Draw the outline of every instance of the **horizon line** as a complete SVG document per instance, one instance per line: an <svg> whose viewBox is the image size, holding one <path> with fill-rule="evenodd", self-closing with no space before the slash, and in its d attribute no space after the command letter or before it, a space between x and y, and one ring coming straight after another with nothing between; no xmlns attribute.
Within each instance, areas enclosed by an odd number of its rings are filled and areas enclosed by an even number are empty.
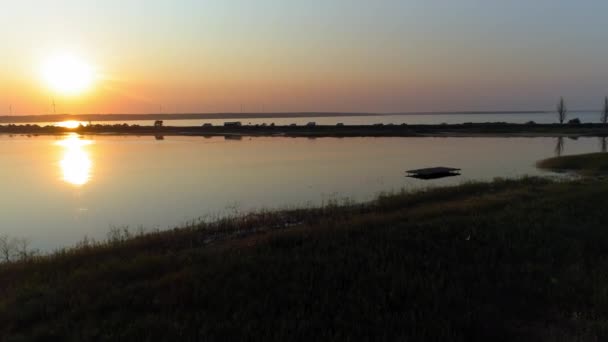
<svg viewBox="0 0 608 342"><path fill-rule="evenodd" d="M20 117L45 116L49 117L56 116L123 116L170 115L208 115L212 116L223 115L241 115L245 116L264 115L326 115L330 116L333 115L342 116L346 115L367 116L409 115L444 114L513 114L540 113L553 113L557 111L553 110L543 110L533 109L531 110L477 110L437 111L415 111L393 112L378 112L322 111L284 111L262 112L237 112L233 111L219 112L173 112L169 113L153 112L144 113L132 112L106 113L63 113L23 114L1 114L0 118L7 117ZM568 112L596 112L601 111L601 109L569 109Z"/></svg>

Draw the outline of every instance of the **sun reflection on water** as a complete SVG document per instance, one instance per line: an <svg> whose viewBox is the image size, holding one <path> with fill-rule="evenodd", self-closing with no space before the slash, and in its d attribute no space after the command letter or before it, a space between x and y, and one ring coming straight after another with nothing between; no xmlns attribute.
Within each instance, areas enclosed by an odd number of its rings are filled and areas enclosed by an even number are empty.
<svg viewBox="0 0 608 342"><path fill-rule="evenodd" d="M67 136L56 144L64 148L63 158L61 159L60 164L64 181L76 186L81 186L89 182L91 177L92 161L88 152L85 147L92 144L94 141L82 139L76 134L72 134Z"/></svg>

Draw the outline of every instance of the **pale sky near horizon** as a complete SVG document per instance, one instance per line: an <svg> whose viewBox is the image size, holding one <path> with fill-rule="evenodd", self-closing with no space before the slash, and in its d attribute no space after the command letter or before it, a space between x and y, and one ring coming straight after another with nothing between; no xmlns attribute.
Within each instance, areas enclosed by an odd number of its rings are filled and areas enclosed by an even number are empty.
<svg viewBox="0 0 608 342"><path fill-rule="evenodd" d="M572 108L599 108L608 92L608 25L604 18L608 10L608 2L599 0L566 1L562 0L400 0L172 0L107 0L102 2L89 0L19 1L0 0L0 41L2 48L0 59L0 116L12 105L14 114L49 114L54 98L58 112L81 113L143 113L164 112L202 112L311 111L373 112L553 109L559 96L564 96ZM82 94L67 96L48 86L43 79L41 69L48 59L57 54L72 54L95 68L96 78L90 89Z"/></svg>

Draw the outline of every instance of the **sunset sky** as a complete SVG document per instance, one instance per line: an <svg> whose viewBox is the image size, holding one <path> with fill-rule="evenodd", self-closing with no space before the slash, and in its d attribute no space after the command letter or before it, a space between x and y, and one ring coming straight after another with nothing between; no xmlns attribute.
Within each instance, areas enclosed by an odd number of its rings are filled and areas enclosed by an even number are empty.
<svg viewBox="0 0 608 342"><path fill-rule="evenodd" d="M0 57L0 114L8 114L11 105L15 114L50 114L53 98L57 105L57 113L147 113L162 112L239 112L242 106L248 112L318 111L377 112L553 109L558 97L564 95L572 108L599 108L608 90L608 2L600 0L567 1L563 0L415 0L273 0L104 0L2 1L0 16L2 53ZM87 84L69 93L56 84L69 72L75 78L72 82ZM63 58L63 66L57 68L56 58Z"/></svg>

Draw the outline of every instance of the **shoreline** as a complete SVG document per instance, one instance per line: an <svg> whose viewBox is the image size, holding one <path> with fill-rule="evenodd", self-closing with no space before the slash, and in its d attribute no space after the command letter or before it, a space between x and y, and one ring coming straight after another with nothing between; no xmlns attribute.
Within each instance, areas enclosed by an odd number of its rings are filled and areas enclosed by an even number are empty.
<svg viewBox="0 0 608 342"><path fill-rule="evenodd" d="M309 208L266 211L141 234L115 228L103 242L85 239L79 244L44 256L26 253L16 260L0 265L0 290L3 294L3 304L0 308L0 335L12 340L56 339L61 340L155 340L224 340L228 329L235 340L286 340L293 335L293 317L300 317L309 327L298 331L311 341L321 332L352 341L365 334L393 340L468 340L472 336L487 336L489 326L493 335L507 336L509 340L549 340L556 336L595 340L602 335L601 324L606 320L605 297L598 297L608 284L601 275L605 267L608 233L604 228L608 216L600 199L608 189L608 183L590 178L560 182L534 176L517 179L500 179L489 182L474 182L410 193L397 191L360 204L348 203ZM559 330L566 321L570 330Z"/></svg>
<svg viewBox="0 0 608 342"><path fill-rule="evenodd" d="M76 133L84 135L118 135L151 136L161 137L166 136L248 137L299 137L314 138L333 137L337 138L358 137L573 137L608 137L608 124L519 124L497 123L466 123L464 124L415 125L351 125L337 126L333 125L301 126L272 126L250 125L235 127L216 126L206 127L198 126L190 127L168 126L158 127L121 124L123 125L101 125L83 126L76 128L69 128L52 126L24 125L0 125L0 134L53 135L61 135L69 133Z"/></svg>
<svg viewBox="0 0 608 342"><path fill-rule="evenodd" d="M244 113L229 112L207 113L182 113L164 114L160 113L138 114L37 114L11 115L0 115L0 124L48 122L59 122L67 120L84 121L130 121L153 120L198 120L221 119L253 119L276 118L307 118L330 117L347 117L370 116L374 117L389 116L428 115L459 115L510 114L552 114L552 111L538 110L517 111L499 110L480 110L476 111L430 111L408 112L382 112L378 113L372 112L288 112ZM583 109L575 111L578 113L596 112L596 110Z"/></svg>

